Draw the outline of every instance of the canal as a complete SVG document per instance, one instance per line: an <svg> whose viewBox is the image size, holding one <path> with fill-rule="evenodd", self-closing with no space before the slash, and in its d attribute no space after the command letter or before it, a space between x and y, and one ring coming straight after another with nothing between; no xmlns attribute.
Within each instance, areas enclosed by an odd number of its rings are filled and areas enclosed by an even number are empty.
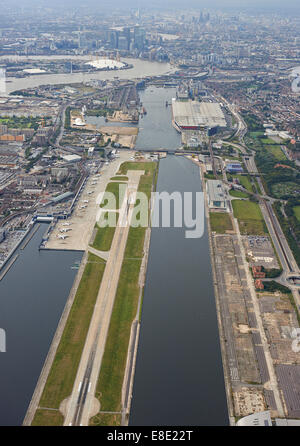
<svg viewBox="0 0 300 446"><path fill-rule="evenodd" d="M131 411L129 423L131 426L144 425L200 425L228 425L228 415L220 347L207 229L200 239L185 239L185 228L170 228L153 228L152 233L142 312L140 336L135 373ZM140 133L138 143L148 149L167 145L171 149L178 146L179 136L170 125L170 111L162 102L174 92L165 89L163 98L160 89L144 92L143 102L147 110L147 132L151 139ZM160 161L157 189L160 192L194 192L201 191L201 183L198 166L185 158L169 154L166 159ZM157 131L151 131L151 115L157 123L168 120L168 124Z"/></svg>
<svg viewBox="0 0 300 446"><path fill-rule="evenodd" d="M61 252L39 251L38 248L47 225L43 223L23 251L18 249L19 257L0 283L0 327L6 331L6 353L0 353L0 425L5 426L22 424L24 418L61 315L77 271L76 264L81 261L82 253L78 252Z"/></svg>

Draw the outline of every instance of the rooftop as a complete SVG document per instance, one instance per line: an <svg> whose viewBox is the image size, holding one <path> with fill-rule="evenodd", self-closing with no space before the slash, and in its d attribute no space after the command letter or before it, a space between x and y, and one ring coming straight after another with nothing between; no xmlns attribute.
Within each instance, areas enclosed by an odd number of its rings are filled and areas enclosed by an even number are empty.
<svg viewBox="0 0 300 446"><path fill-rule="evenodd" d="M207 191L209 195L209 199L214 202L224 201L225 200L225 196L222 184L219 180L208 180L207 183Z"/></svg>
<svg viewBox="0 0 300 446"><path fill-rule="evenodd" d="M173 99L172 103L173 115L175 121L178 126L183 127L213 127L217 126L222 127L226 127L226 120L223 112L219 104L217 103L189 101L184 102Z"/></svg>

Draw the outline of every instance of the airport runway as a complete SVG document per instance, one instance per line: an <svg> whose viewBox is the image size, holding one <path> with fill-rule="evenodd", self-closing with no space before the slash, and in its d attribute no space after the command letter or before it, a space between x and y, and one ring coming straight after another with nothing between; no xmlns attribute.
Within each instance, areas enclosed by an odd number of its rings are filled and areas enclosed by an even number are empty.
<svg viewBox="0 0 300 446"><path fill-rule="evenodd" d="M80 363L74 385L72 393L67 404L67 411L64 424L65 426L76 425L88 425L90 417L96 414L100 408L94 396L98 377L105 348L106 339L116 293L126 245L129 229L129 223L131 220L133 209L133 204L128 203L135 203L135 197L140 177L144 173L141 171L131 171L126 175L129 177L128 188L128 192L133 195L129 202L125 199L120 210L120 215L101 284Z"/></svg>

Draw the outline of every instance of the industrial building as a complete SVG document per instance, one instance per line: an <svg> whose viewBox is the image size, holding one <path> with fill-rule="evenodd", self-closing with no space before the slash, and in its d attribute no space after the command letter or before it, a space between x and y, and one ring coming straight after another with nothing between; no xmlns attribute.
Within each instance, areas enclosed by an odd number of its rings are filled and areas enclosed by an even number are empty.
<svg viewBox="0 0 300 446"><path fill-rule="evenodd" d="M62 159L67 162L77 162L81 161L81 157L77 155L73 154L69 155L62 155Z"/></svg>
<svg viewBox="0 0 300 446"><path fill-rule="evenodd" d="M224 190L221 181L217 180L207 180L206 185L206 189L208 197L208 205L210 209L219 209L226 210L227 206L226 205L226 199Z"/></svg>
<svg viewBox="0 0 300 446"><path fill-rule="evenodd" d="M270 415L270 411L264 411L260 412L257 412L249 415L242 418L237 422L237 426L272 426L271 416Z"/></svg>
<svg viewBox="0 0 300 446"><path fill-rule="evenodd" d="M174 98L172 101L172 110L174 126L180 131L185 130L200 130L208 132L212 129L219 128L226 128L227 124L223 111L218 103L190 101L178 101Z"/></svg>
<svg viewBox="0 0 300 446"><path fill-rule="evenodd" d="M226 171L229 173L234 173L232 174L241 173L243 172L243 168L240 163L236 162L232 163L228 163L226 166Z"/></svg>

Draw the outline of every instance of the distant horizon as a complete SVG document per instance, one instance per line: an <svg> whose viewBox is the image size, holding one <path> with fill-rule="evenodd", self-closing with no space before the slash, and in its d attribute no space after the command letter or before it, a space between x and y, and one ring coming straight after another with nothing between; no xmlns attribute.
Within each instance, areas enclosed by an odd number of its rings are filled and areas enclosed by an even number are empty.
<svg viewBox="0 0 300 446"><path fill-rule="evenodd" d="M299 0L287 0L283 3L279 0L207 0L186 0L183 7L181 0L127 0L125 5L123 0L102 0L100 5L98 0L69 0L65 0L63 3L59 0L45 1L47 0L0 0L0 6L8 9L12 9L17 6L20 13L22 9L35 8L43 8L50 10L54 9L74 11L75 10L85 8L88 14L90 9L97 11L111 11L119 9L125 11L139 8L146 11L155 10L166 10L174 9L183 11L184 9L189 10L193 9L197 10L208 9L211 11L216 10L234 12L265 13L280 13L284 15L297 12L300 13L300 5Z"/></svg>

